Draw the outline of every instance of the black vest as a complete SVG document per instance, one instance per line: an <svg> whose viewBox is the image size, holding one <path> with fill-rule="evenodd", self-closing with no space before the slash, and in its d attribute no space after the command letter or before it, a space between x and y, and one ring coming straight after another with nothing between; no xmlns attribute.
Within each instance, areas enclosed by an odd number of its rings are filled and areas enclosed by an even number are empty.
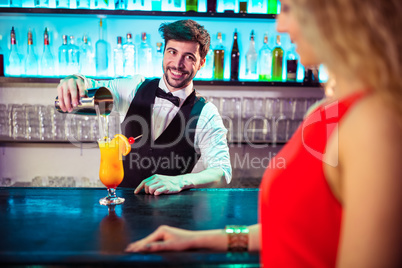
<svg viewBox="0 0 402 268"><path fill-rule="evenodd" d="M132 151L123 159L124 173L124 178L119 187L127 187L134 188L138 186L140 182L154 174L169 175L178 175L190 173L201 155L196 153L194 146L195 129L198 121L199 116L206 102L204 98L197 94L194 90L187 98L176 115L167 127L155 141L152 140L151 131L151 121L155 99L155 93L159 83L159 79L150 80L146 79L138 90L130 106L126 116L121 126L123 134L127 137L136 137L142 134L143 136L135 141L132 145Z"/></svg>

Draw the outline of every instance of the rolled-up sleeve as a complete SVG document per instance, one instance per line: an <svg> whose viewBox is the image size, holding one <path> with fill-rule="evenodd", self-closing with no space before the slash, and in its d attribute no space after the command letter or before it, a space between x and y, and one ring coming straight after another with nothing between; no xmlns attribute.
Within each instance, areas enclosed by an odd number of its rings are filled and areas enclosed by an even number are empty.
<svg viewBox="0 0 402 268"><path fill-rule="evenodd" d="M207 102L202 110L196 126L195 137L195 146L196 152L201 154L201 158L205 169L214 168L220 168L224 173L226 181L229 185L232 177L232 169L231 167L229 150L227 142L227 130L224 126L222 119L216 107L211 102Z"/></svg>

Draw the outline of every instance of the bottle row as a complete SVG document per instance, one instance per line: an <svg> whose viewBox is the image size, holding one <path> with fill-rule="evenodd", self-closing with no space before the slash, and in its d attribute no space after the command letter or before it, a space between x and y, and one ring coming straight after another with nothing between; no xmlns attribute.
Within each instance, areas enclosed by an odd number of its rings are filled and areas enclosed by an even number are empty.
<svg viewBox="0 0 402 268"><path fill-rule="evenodd" d="M217 12L221 13L225 12L230 13L248 13L271 14L277 14L280 9L279 1L275 0L0 0L0 7L31 7L40 8L95 9L124 10L164 11L171 12Z"/></svg>
<svg viewBox="0 0 402 268"><path fill-rule="evenodd" d="M162 77L163 46L162 42L156 42L156 46L149 45L147 33L141 32L141 44L134 44L132 32L127 33L125 39L121 36L116 36L116 42L113 46L103 38L103 19L99 20L99 37L94 46L90 43L87 35L83 36L79 47L74 36L62 35L62 43L58 49L57 55L53 54L48 31L46 27L43 34L43 52L39 54L35 52L36 43L33 38L32 31L28 30L27 47L27 54L19 53L14 26L10 33L10 49L4 65L6 76L23 76L34 77L38 76L53 77L62 77L76 73L80 73L90 77L104 78L117 77L126 77L138 73L142 74L147 77ZM285 50L281 43L281 35L271 36L264 34L263 44L258 48L255 42L255 32L251 30L248 48L246 52L240 50L237 30L234 31L231 48L223 45L221 32L216 34L215 47L211 47L207 55L204 67L198 73L195 79L210 80L225 80L225 70L230 70L230 81L242 80L261 81L292 81L319 82L318 69L304 69L299 62L293 43ZM275 47L270 47L269 38L275 39ZM241 70L240 65L246 66ZM229 57L229 61L224 60ZM110 47L114 48L110 51Z"/></svg>

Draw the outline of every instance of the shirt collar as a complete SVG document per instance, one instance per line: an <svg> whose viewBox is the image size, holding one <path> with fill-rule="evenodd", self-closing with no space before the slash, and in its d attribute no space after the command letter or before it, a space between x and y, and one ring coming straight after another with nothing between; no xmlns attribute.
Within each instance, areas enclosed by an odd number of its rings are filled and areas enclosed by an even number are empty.
<svg viewBox="0 0 402 268"><path fill-rule="evenodd" d="M191 80L191 83L186 87L171 93L175 96L176 96L180 98L180 103L182 104L185 99L192 93L193 89L193 83ZM170 92L165 83L165 82L163 78L161 78L159 82L159 87L166 92Z"/></svg>

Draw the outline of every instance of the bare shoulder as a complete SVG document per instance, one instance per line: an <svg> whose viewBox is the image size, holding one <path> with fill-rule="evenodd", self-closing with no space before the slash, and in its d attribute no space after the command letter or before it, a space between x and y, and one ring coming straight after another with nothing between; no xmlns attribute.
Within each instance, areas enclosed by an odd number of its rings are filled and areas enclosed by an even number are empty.
<svg viewBox="0 0 402 268"><path fill-rule="evenodd" d="M362 143L369 142L372 147L383 146L387 144L391 145L396 150L402 151L402 146L396 147L397 144L401 145L402 137L402 127L398 123L401 119L397 112L393 109L377 94L373 94L364 98L353 106L341 124L341 132L346 142L348 141L357 145L361 142Z"/></svg>

